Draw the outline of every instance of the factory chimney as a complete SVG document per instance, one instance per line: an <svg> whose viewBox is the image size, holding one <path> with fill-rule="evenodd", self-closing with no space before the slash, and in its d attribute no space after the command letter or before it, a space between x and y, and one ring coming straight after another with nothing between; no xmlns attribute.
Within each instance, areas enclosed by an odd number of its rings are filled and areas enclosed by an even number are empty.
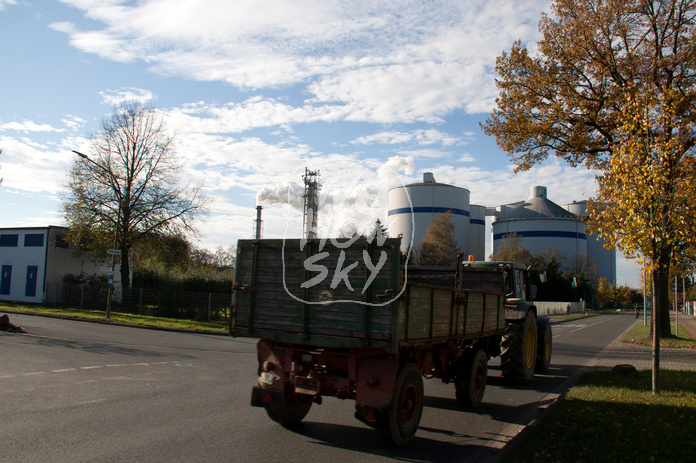
<svg viewBox="0 0 696 463"><path fill-rule="evenodd" d="M256 206L257 214L256 219L254 222L255 235L255 239L260 239L262 236L262 224L263 222L261 218L262 216L262 209L263 209L261 205Z"/></svg>

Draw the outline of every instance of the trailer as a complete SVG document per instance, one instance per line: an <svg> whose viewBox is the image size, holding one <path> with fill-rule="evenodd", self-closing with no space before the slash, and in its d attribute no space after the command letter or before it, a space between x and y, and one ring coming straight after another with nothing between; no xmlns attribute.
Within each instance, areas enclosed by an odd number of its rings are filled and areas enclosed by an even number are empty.
<svg viewBox="0 0 696 463"><path fill-rule="evenodd" d="M237 250L237 263L230 331L231 335L258 338L258 382L252 389L251 404L265 409L271 419L285 426L297 424L305 417L313 404L321 404L324 397L355 400L355 418L375 429L384 440L403 447L415 436L422 413L424 398L423 377L440 378L444 383L454 382L457 401L466 408L480 405L485 392L488 359L502 354L507 364L506 377L523 382L531 380L530 370L549 364L536 360L541 357L550 361L550 325L540 341L535 307L516 293L515 284L529 284L515 277L515 270L511 265L477 266L460 258L451 268L403 266L399 238L353 239L239 240Z"/></svg>

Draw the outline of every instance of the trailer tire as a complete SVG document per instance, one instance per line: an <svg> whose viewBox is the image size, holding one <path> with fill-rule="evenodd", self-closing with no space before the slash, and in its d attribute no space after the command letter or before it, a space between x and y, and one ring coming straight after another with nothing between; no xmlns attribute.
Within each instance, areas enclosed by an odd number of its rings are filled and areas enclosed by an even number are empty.
<svg viewBox="0 0 696 463"><path fill-rule="evenodd" d="M421 372L416 364L410 363L401 370L396 379L389 409L387 411L387 422L376 430L382 439L391 444L401 447L406 446L414 436L418 428L422 414L424 398L424 387Z"/></svg>
<svg viewBox="0 0 696 463"><path fill-rule="evenodd" d="M280 408L266 408L267 415L274 421L284 426L292 426L301 422L308 413L312 405L313 398L305 395L295 393L293 386L289 383L285 383L285 395L284 407Z"/></svg>
<svg viewBox="0 0 696 463"><path fill-rule="evenodd" d="M536 371L545 373L549 371L552 351L552 327L548 318L540 318L537 320L538 338L538 350L536 364Z"/></svg>
<svg viewBox="0 0 696 463"><path fill-rule="evenodd" d="M456 398L460 406L467 408L475 408L481 404L485 391L487 379L487 355L483 350L480 349L466 353L462 363L457 370L455 381Z"/></svg>
<svg viewBox="0 0 696 463"><path fill-rule="evenodd" d="M524 319L510 323L507 328L502 338L501 345L501 365L503 376L508 380L525 384L531 381L535 370L537 355L537 329L536 316L532 311L528 311Z"/></svg>

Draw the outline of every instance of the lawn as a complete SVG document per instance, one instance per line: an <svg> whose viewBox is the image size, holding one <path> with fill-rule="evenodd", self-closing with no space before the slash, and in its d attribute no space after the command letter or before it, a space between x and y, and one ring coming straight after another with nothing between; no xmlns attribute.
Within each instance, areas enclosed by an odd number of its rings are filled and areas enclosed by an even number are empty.
<svg viewBox="0 0 696 463"><path fill-rule="evenodd" d="M676 324L672 320L671 328L672 338L660 339L660 347L669 348L685 348L696 349L696 340L686 329L681 326L679 328L677 337L676 330ZM646 346L652 346L652 340L650 337L650 327L638 322L622 339L622 341Z"/></svg>
<svg viewBox="0 0 696 463"><path fill-rule="evenodd" d="M214 334L228 334L228 327L226 323L165 318L146 316L115 312L111 312L107 320L105 311L89 310L83 310L70 308L50 307L38 305L0 302L0 312L14 312L47 316L65 319L76 319L107 323L115 323L154 328L191 331ZM10 314L10 322L12 318Z"/></svg>
<svg viewBox="0 0 696 463"><path fill-rule="evenodd" d="M678 462L693 461L696 448L696 372L660 370L661 393L654 397L651 392L651 370L642 370L636 378L622 378L608 371L594 371L586 374L565 398L514 444L501 461L506 463L519 462Z"/></svg>

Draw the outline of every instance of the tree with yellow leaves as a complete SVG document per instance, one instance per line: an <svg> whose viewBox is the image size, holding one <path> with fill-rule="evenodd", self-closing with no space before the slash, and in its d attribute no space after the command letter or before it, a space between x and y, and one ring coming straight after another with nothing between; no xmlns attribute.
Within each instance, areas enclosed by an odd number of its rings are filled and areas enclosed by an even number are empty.
<svg viewBox="0 0 696 463"><path fill-rule="evenodd" d="M499 57L496 64L500 92L495 110L483 126L485 133L496 136L498 145L509 153L518 171L527 170L554 154L573 166L584 165L599 171L599 193L588 214L593 228L630 255L642 256L650 268L654 287L657 335L669 336L667 304L669 266L688 252L696 218L687 198L694 198L693 152L696 141L696 0L554 0L551 15L543 15L539 27L542 37L531 52L519 41Z"/></svg>
<svg viewBox="0 0 696 463"><path fill-rule="evenodd" d="M659 338L670 336L669 299L670 267L676 268L691 264L696 242L696 155L693 142L696 125L693 120L685 120L675 106L682 101L672 90L659 94L649 88L633 94L623 115L613 143L614 154L606 171L598 177L599 188L596 197L588 202L588 229L601 235L609 246L615 246L628 256L635 256L651 274L653 293L653 391L657 389L659 366Z"/></svg>

